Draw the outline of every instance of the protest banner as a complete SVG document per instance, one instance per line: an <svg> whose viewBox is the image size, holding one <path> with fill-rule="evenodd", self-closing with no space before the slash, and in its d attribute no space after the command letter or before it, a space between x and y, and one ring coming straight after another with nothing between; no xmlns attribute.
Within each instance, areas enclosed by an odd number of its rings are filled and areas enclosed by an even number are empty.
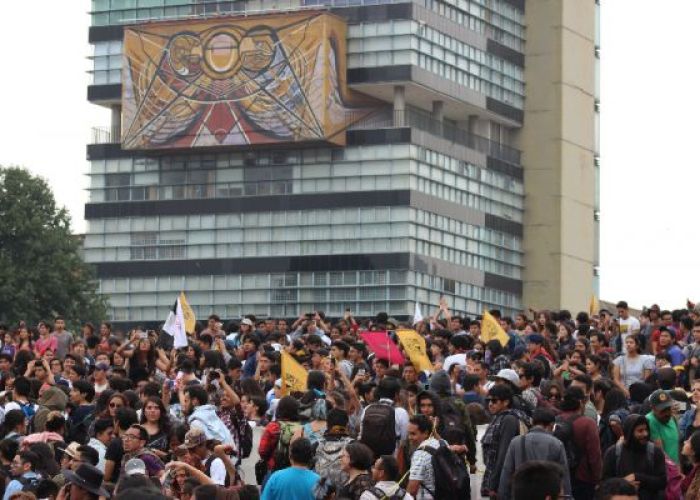
<svg viewBox="0 0 700 500"><path fill-rule="evenodd" d="M283 394L287 395L293 392L305 392L307 389L307 382L308 374L307 370L292 357L289 353L282 351L281 354L281 367L282 389Z"/></svg>
<svg viewBox="0 0 700 500"><path fill-rule="evenodd" d="M406 360L399 350L397 346L391 339L386 331L379 331L371 332L367 331L360 333L360 336L367 346L369 350L373 351L378 359L384 359L388 360L390 364L402 365Z"/></svg>
<svg viewBox="0 0 700 500"><path fill-rule="evenodd" d="M427 355L425 339L418 334L415 330L397 330L396 333L399 338L401 344L415 368L420 371L432 371L432 364Z"/></svg>
<svg viewBox="0 0 700 500"><path fill-rule="evenodd" d="M491 340L498 340L503 347L508 343L509 339L507 335L499 323L488 311L484 311L481 323L481 334L480 338L485 344Z"/></svg>

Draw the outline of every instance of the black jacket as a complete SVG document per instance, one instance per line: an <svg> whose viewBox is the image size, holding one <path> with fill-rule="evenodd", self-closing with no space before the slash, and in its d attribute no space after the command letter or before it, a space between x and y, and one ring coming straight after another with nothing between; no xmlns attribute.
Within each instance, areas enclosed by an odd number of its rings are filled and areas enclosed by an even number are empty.
<svg viewBox="0 0 700 500"><path fill-rule="evenodd" d="M641 424L648 424L646 418L642 415L632 414L625 419L623 426L625 444L621 446L617 445L610 447L605 454L603 464L603 478L622 477L634 473L636 478L640 483L638 492L639 500L663 500L667 481L664 452L654 445L651 462L649 459L647 449L634 440L633 433L635 427ZM619 448L619 461L618 458L618 446Z"/></svg>

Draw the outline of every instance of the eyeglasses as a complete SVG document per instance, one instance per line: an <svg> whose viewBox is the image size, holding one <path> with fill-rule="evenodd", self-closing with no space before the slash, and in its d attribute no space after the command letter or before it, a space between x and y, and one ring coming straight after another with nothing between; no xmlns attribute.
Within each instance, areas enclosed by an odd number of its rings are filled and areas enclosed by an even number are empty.
<svg viewBox="0 0 700 500"><path fill-rule="evenodd" d="M140 440L140 436L132 434L124 434L122 437L123 440Z"/></svg>
<svg viewBox="0 0 700 500"><path fill-rule="evenodd" d="M486 400L487 404L495 404L501 401L500 399L492 398L487 398Z"/></svg>

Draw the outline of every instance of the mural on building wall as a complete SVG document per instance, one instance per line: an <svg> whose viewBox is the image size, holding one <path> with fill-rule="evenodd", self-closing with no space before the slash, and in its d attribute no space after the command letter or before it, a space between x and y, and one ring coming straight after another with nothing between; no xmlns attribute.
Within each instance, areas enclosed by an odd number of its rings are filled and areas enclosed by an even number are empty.
<svg viewBox="0 0 700 500"><path fill-rule="evenodd" d="M347 127L367 116L372 112L372 102L361 94L349 91L345 82L346 27L343 20L327 13L304 12L280 15L146 24L125 29L122 104L123 115L122 146L127 149L177 148L307 141L323 141L344 146Z"/></svg>

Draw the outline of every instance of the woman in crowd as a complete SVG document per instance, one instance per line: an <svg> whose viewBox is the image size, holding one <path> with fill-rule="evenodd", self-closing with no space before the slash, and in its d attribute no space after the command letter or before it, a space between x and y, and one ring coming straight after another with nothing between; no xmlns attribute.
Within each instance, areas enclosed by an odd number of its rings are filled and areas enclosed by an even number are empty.
<svg viewBox="0 0 700 500"><path fill-rule="evenodd" d="M586 372L591 378L594 382L600 379L605 377L605 368L601 356L595 354L591 354L586 360L585 366L586 368Z"/></svg>
<svg viewBox="0 0 700 500"><path fill-rule="evenodd" d="M146 447L153 451L159 458L164 459L168 454L168 439L170 428L170 418L160 397L149 397L143 405L143 410L141 414L140 423L148 431L148 440Z"/></svg>
<svg viewBox="0 0 700 500"><path fill-rule="evenodd" d="M700 473L697 472L700 470L700 432L696 431L688 438L684 440L681 454L692 462L692 469L684 478L681 485L685 500L697 500L700 496Z"/></svg>
<svg viewBox="0 0 700 500"><path fill-rule="evenodd" d="M336 497L339 500L358 500L363 492L373 487L374 483L370 474L373 458L372 450L362 443L356 442L348 444L341 453L340 462L341 470L348 475L348 480L341 486Z"/></svg>
<svg viewBox="0 0 700 500"><path fill-rule="evenodd" d="M630 413L625 393L617 387L613 387L606 393L599 423L599 434L601 446L601 451L604 452L611 446L617 442L623 434L622 424L626 418Z"/></svg>
<svg viewBox="0 0 700 500"><path fill-rule="evenodd" d="M628 335L625 340L625 354L616 358L613 362L613 377L614 381L625 393L629 398L629 387L636 382L644 382L651 373L653 368L653 362L650 362L647 357L642 354L640 340L636 335Z"/></svg>

